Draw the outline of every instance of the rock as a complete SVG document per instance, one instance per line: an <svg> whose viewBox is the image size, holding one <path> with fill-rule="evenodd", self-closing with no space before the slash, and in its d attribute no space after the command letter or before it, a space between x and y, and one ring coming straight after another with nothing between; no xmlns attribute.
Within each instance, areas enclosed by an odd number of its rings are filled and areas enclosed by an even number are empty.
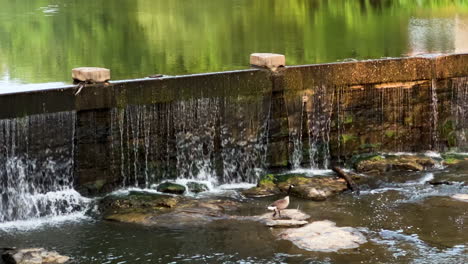
<svg viewBox="0 0 468 264"><path fill-rule="evenodd" d="M278 186L282 192L287 192L291 184L296 185L291 191L291 195L292 195L306 199L321 201L326 199L331 196L335 195L344 191L348 189L347 182L343 179L333 177L325 176L306 177L300 176L291 177L284 182L279 183Z"/></svg>
<svg viewBox="0 0 468 264"><path fill-rule="evenodd" d="M242 194L248 197L265 197L275 195L281 193L281 191L276 184L275 181L276 180L275 175L271 174L267 174L260 179L256 187L249 189L243 191Z"/></svg>
<svg viewBox="0 0 468 264"><path fill-rule="evenodd" d="M186 184L189 191L193 193L197 193L204 192L209 190L208 186L202 183L193 182L189 182Z"/></svg>
<svg viewBox="0 0 468 264"><path fill-rule="evenodd" d="M367 173L372 172L381 173L389 171L397 170L410 171L421 171L427 168L431 168L436 165L436 161L429 157L423 157L407 155L401 156L389 156L391 157L374 156L368 159L364 160L360 160L355 166L358 172L365 172Z"/></svg>
<svg viewBox="0 0 468 264"><path fill-rule="evenodd" d="M294 227L303 226L309 223L306 220L310 218L310 216L299 210L295 209L286 209L281 211L282 217L272 217L273 213L266 213L262 215L257 216L243 217L237 217L236 220L248 220L261 222L267 226L272 227Z"/></svg>
<svg viewBox="0 0 468 264"><path fill-rule="evenodd" d="M84 82L89 82L96 83L105 82L109 80L110 80L110 70L105 68L93 67L79 67L81 68L76 68L72 69L72 78L77 81Z"/></svg>
<svg viewBox="0 0 468 264"><path fill-rule="evenodd" d="M186 188L182 185L177 184L168 182L165 182L157 186L157 191L165 193L178 194L182 194L185 192Z"/></svg>
<svg viewBox="0 0 468 264"><path fill-rule="evenodd" d="M59 255L56 251L47 251L42 248L30 248L28 249L11 249L7 250L2 254L2 258L5 264L57 264L66 263L70 258L66 256Z"/></svg>
<svg viewBox="0 0 468 264"><path fill-rule="evenodd" d="M465 202L468 202L468 194L457 194L452 196L450 196L454 199Z"/></svg>
<svg viewBox="0 0 468 264"><path fill-rule="evenodd" d="M314 251L331 252L343 249L357 248L361 244L366 243L367 241L363 234L351 227L336 227L336 224L327 220L322 221L317 221L299 228L290 228L283 231L278 234L278 237L290 241L300 248L305 250Z"/></svg>
<svg viewBox="0 0 468 264"><path fill-rule="evenodd" d="M271 227L299 227L308 224L308 221L301 220L297 220L279 219L280 220L269 219L264 222L266 226Z"/></svg>
<svg viewBox="0 0 468 264"><path fill-rule="evenodd" d="M248 197L262 197L275 195L281 193L286 193L290 185L294 183L295 187L291 192L291 195L313 200L324 200L329 197L348 189L346 181L337 177L323 176L307 177L297 174L292 174L272 175L270 174L263 177L259 182L258 186L241 192Z"/></svg>
<svg viewBox="0 0 468 264"><path fill-rule="evenodd" d="M103 218L107 220L151 226L167 227L172 228L197 225L220 219L230 218L225 212L239 209L239 203L229 200L219 200L213 199L201 200L191 199L187 197L174 197L163 195L151 195L131 194L126 197L109 198L108 202L100 202L101 210L103 213Z"/></svg>

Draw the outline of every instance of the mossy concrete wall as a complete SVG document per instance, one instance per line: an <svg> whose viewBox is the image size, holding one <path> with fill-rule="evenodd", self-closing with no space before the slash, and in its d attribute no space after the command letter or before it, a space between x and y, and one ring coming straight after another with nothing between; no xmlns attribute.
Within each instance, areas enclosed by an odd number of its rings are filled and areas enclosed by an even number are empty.
<svg viewBox="0 0 468 264"><path fill-rule="evenodd" d="M107 191L117 185L138 183L145 177L160 170L169 171L181 164L193 168L177 172L187 175L203 167L224 175L224 181L236 176L243 180L258 161L268 168L284 168L298 163L326 166L332 161L345 161L355 154L380 151L386 152L461 149L466 147L465 131L468 127L468 54L446 55L284 67L275 72L256 69L240 71L112 82L108 84L88 85L78 94L76 86L37 91L0 94L0 120L57 112L76 112L74 150L75 182L85 192ZM192 151L203 153L195 160L211 159L213 164L206 167L189 162L192 157L185 152L175 153L170 149L192 149L191 141L201 142L202 149ZM224 162L216 161L217 157L227 158L228 154L244 158L231 162L229 169ZM267 139L263 139L262 132L267 129ZM193 133L200 133L203 137L194 137ZM155 140L148 143L148 138L159 138ZM266 157L258 157L263 150ZM247 158L245 152L254 153ZM175 177L168 172L166 177ZM176 142L186 142L183 146Z"/></svg>

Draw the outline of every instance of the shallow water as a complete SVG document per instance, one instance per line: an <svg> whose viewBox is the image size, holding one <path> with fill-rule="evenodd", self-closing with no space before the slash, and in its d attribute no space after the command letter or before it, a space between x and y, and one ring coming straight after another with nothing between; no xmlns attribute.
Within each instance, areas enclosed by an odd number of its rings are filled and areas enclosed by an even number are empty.
<svg viewBox="0 0 468 264"><path fill-rule="evenodd" d="M468 262L468 203L455 200L449 197L457 193L468 193L468 161L448 168L427 172L408 172L388 174L378 178L363 178L360 182L362 190L360 196L350 193L345 193L322 202L308 201L293 197L289 208L298 208L311 215L313 220L331 220L339 226L349 226L357 228L367 237L368 242L356 249L342 250L335 252L309 252L298 248L288 241L277 240L273 234L276 230L267 228L258 223L246 221L224 220L212 222L201 227L169 228L146 227L99 220L99 216L76 217L75 221L64 221L53 224L53 220L47 224L27 230L25 225L15 229L5 225L0 226L0 247L12 246L23 247L45 247L73 257L73 263L464 263ZM265 213L264 207L277 197L246 199L229 190L218 190L210 195L228 197L241 201L243 205L240 211L233 214L254 215ZM432 186L424 182L429 179L454 181L453 185Z"/></svg>
<svg viewBox="0 0 468 264"><path fill-rule="evenodd" d="M24 89L38 89L45 86L57 86L59 82L70 82L70 72L72 68L82 66L95 66L111 68L113 79L138 78L155 74L180 74L230 70L248 68L248 55L254 52L273 52L287 54L287 64L292 65L387 57L396 57L431 52L468 52L468 2L464 0L426 0L422 1L406 0L395 1L389 0L287 0L170 0L24 0L18 1L0 0L0 89L14 90L28 84ZM53 83L45 85L29 85L32 83Z"/></svg>

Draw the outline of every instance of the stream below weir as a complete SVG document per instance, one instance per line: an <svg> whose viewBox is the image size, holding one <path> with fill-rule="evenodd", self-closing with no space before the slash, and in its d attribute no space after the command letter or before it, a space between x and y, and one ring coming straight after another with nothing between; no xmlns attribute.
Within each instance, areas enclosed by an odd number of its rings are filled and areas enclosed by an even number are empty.
<svg viewBox="0 0 468 264"><path fill-rule="evenodd" d="M116 264L131 263L468 263L468 203L451 198L454 194L468 194L468 162L464 161L446 168L421 172L394 172L370 178L364 177L360 180L361 194L345 193L330 198L322 202L311 201L293 197L289 208L299 209L312 216L309 221L331 220L338 226L354 227L366 237L368 242L355 249L347 249L334 252L312 252L300 249L290 242L278 239L274 234L275 230L254 221L221 220L194 227L175 226L171 228L152 227L101 220L98 213L74 214L68 217L46 219L39 223L33 221L4 223L0 224L0 247L43 247L71 257L70 263L112 263ZM235 191L217 191L207 195L235 199L241 203L241 209L230 214L249 216L264 214L266 205L279 197L245 198ZM450 181L451 185L428 185L427 180Z"/></svg>

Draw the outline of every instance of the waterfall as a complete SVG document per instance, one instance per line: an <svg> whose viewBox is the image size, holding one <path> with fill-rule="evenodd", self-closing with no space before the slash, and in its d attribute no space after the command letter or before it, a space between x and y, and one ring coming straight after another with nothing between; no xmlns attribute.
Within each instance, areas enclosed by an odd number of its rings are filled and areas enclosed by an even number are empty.
<svg viewBox="0 0 468 264"><path fill-rule="evenodd" d="M86 205L86 199L73 189L74 147L76 113L72 112L63 112L61 113L47 114L0 120L0 209L0 222L29 219L34 218L64 215L83 210Z"/></svg>
<svg viewBox="0 0 468 264"><path fill-rule="evenodd" d="M432 145L432 150L438 150L439 148L439 137L438 133L439 133L437 128L438 126L438 107L437 86L437 80L433 78L431 85L431 107L432 111L431 120L431 134L432 142L431 147Z"/></svg>
<svg viewBox="0 0 468 264"><path fill-rule="evenodd" d="M330 156L330 137L331 125L335 95L334 86L330 87L325 85L316 86L313 94L309 96L306 106L308 130L309 158L311 168L324 169L329 168Z"/></svg>
<svg viewBox="0 0 468 264"><path fill-rule="evenodd" d="M451 137L455 136L456 140L456 146L461 150L465 151L468 146L467 142L468 118L468 77L464 77L460 78L456 78L452 79L452 115L455 122L451 128L448 124L445 124L447 132L445 131L448 135L445 136Z"/></svg>
<svg viewBox="0 0 468 264"><path fill-rule="evenodd" d="M190 179L210 182L214 185L228 183L255 182L265 165L268 130L269 110L270 105L269 99L259 98L247 98L242 101L236 98L207 98L183 100L169 103L163 103L151 105L130 105L120 109L113 109L111 115L112 164L116 164L115 172L120 173L123 181L123 186L140 186L149 187L153 184L166 180Z"/></svg>

